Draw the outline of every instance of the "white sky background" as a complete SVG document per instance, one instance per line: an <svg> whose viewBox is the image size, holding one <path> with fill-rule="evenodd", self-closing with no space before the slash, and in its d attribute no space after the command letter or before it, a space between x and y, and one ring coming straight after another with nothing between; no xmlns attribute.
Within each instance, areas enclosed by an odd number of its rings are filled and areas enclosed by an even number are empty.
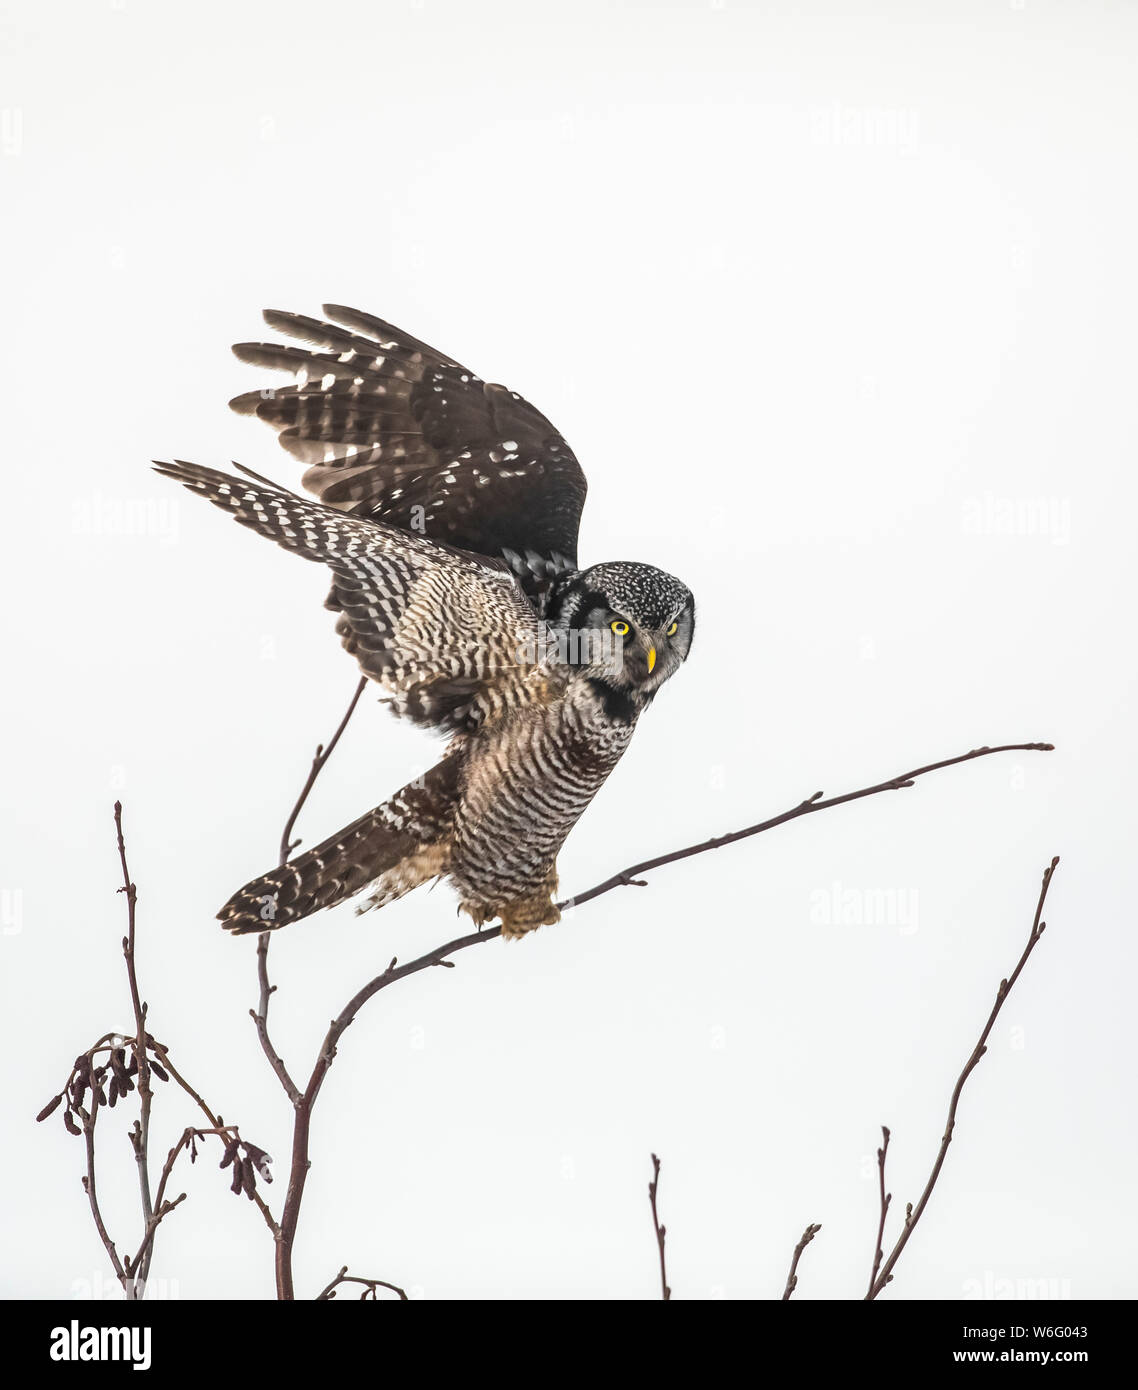
<svg viewBox="0 0 1138 1390"><path fill-rule="evenodd" d="M952 1084L1025 941L1044 864L1061 853L1044 936L967 1088L942 1181L886 1297L955 1297L1009 1280L1045 1280L1073 1296L1134 1296L1133 878L1136 201L1138 11L1106 3L726 4L146 4L6 5L2 90L5 666L3 850L4 1292L67 1297L111 1282L80 1186L81 1142L30 1120L95 1036L129 1021L111 807L122 796L140 915L139 964L153 1030L215 1107L278 1158L274 1204L283 1199L290 1113L256 1043L254 941L226 938L212 916L237 885L268 867L315 745L333 730L357 680L321 606L326 579L147 470L150 457L245 463L295 486L299 471L264 426L231 415L226 399L267 379L229 356L230 342L266 336L258 311L342 301L382 315L528 397L564 431L590 477L581 558L639 558L675 571L698 596L695 647L561 857L562 886L571 893L640 858L987 743L1052 739L1058 751L980 761L662 872L517 945L487 944L386 991L354 1023L320 1099L297 1252L298 1293L312 1295L343 1263L432 1297L655 1297L658 1277L645 1188L656 1149L675 1297L777 1298L802 1227L824 1224L803 1261L798 1298L861 1296L873 1249L879 1124L892 1126L893 1228L932 1165ZM330 1016L377 970L459 934L448 889L358 919L344 907L273 939L274 1037L296 1074L307 1074ZM272 1245L252 1205L232 1197L213 1160L179 1173L190 1200L162 1227L154 1287L183 1296L271 1297ZM394 723L369 695L306 808L298 830L311 845L384 798L437 756L430 736ZM103 1202L122 1249L139 1238L126 1108L100 1121ZM869 890L892 890L906 921L820 921L826 902L873 906ZM156 1160L195 1112L169 1087L155 1102Z"/></svg>

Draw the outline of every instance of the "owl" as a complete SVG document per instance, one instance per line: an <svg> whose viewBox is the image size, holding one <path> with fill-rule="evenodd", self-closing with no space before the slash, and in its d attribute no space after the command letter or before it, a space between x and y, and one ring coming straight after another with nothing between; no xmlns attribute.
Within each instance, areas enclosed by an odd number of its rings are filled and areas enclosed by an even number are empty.
<svg viewBox="0 0 1138 1390"><path fill-rule="evenodd" d="M431 770L322 843L245 884L217 914L233 933L269 931L367 891L359 910L381 907L427 881L446 879L477 926L496 919L509 939L556 921L557 857L563 842L625 751L641 715L688 656L694 632L694 596L678 578L645 564L621 561L578 567L577 536L587 485L574 453L549 422L515 392L484 381L457 362L380 319L342 306L326 305L326 321L266 310L266 323L303 344L242 343L233 348L240 361L292 373L295 384L238 395L231 408L271 423L286 450L307 467L302 479L311 501L242 469L241 477L180 461L154 467L293 553L324 565L332 577L328 599L343 645L398 715L446 737L441 758Z"/></svg>

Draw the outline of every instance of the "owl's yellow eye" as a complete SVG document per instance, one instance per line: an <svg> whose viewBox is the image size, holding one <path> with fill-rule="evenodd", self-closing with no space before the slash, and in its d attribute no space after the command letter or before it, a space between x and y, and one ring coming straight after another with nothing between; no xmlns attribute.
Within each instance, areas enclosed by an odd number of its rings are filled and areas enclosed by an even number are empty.
<svg viewBox="0 0 1138 1390"><path fill-rule="evenodd" d="M670 637L674 636L678 629L678 621L674 621L668 629L666 635Z"/></svg>
<svg viewBox="0 0 1138 1390"><path fill-rule="evenodd" d="M613 633L621 637L627 635L630 630L628 623L618 619L613 621L610 625Z"/></svg>

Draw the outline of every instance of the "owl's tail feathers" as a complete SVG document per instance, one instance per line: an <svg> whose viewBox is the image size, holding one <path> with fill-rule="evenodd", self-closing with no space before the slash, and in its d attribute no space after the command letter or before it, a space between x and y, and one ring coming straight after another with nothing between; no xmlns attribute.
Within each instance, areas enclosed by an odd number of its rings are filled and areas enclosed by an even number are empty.
<svg viewBox="0 0 1138 1390"><path fill-rule="evenodd" d="M226 930L241 934L273 930L350 898L371 884L376 888L367 906L381 906L446 871L449 860L449 833L457 787L458 758L452 755L377 807L313 849L255 879L236 892L217 915Z"/></svg>

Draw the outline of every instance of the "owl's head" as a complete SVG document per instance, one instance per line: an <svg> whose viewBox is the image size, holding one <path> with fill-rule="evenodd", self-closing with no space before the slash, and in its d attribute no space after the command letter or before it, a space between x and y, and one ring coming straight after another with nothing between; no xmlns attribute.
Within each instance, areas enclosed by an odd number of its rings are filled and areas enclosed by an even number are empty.
<svg viewBox="0 0 1138 1390"><path fill-rule="evenodd" d="M630 562L612 562L595 565L568 578L555 594L548 618L562 632L586 635L591 639L577 644L580 656L576 664L596 673L612 686L647 701L687 658L694 630L694 599L689 589L674 576L646 564Z"/></svg>

